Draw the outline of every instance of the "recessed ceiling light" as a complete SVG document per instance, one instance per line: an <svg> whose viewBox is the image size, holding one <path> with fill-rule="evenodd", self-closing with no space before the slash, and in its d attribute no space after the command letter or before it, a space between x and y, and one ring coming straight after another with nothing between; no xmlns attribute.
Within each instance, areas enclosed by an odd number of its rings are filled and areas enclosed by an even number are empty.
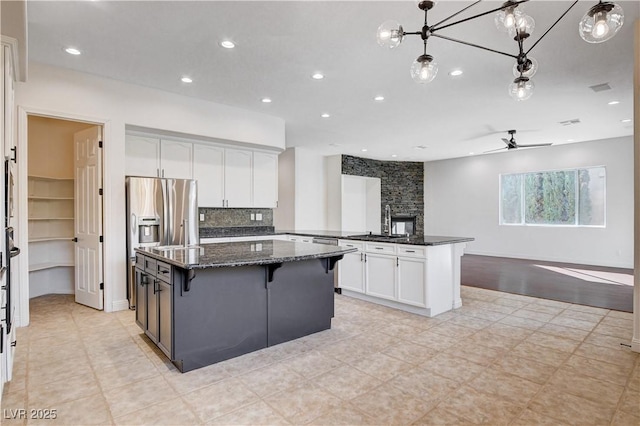
<svg viewBox="0 0 640 426"><path fill-rule="evenodd" d="M365 148L364 148L360 150L363 152L367 152L369 150Z"/></svg>
<svg viewBox="0 0 640 426"><path fill-rule="evenodd" d="M326 113L321 114L321 117L324 118L329 118L330 116L330 114Z"/></svg>
<svg viewBox="0 0 640 426"><path fill-rule="evenodd" d="M469 155L475 155L475 153L473 152L469 152L468 156Z"/></svg>
<svg viewBox="0 0 640 426"><path fill-rule="evenodd" d="M235 47L235 43L229 40L224 40L220 42L220 45L224 48L228 49L232 49Z"/></svg>
<svg viewBox="0 0 640 426"><path fill-rule="evenodd" d="M396 154L392 154L391 156L392 158L396 158L398 156Z"/></svg>
<svg viewBox="0 0 640 426"><path fill-rule="evenodd" d="M448 74L451 76L459 76L463 74L463 71L460 69L454 69Z"/></svg>
<svg viewBox="0 0 640 426"><path fill-rule="evenodd" d="M621 122L624 123L629 123L633 120L629 119L622 119Z"/></svg>
<svg viewBox="0 0 640 426"><path fill-rule="evenodd" d="M617 100L613 100L609 102L608 101L608 105L616 105L620 103L621 102Z"/></svg>
<svg viewBox="0 0 640 426"><path fill-rule="evenodd" d="M414 146L415 149L418 149L423 150L428 148L428 146L424 145L420 145L418 146Z"/></svg>
<svg viewBox="0 0 640 426"><path fill-rule="evenodd" d="M265 98L267 97L261 99L262 104L263 103L270 103L273 101L269 98Z"/></svg>
<svg viewBox="0 0 640 426"><path fill-rule="evenodd" d="M186 76L183 76L181 79L182 82L187 83L192 83L193 81L190 77Z"/></svg>
<svg viewBox="0 0 640 426"><path fill-rule="evenodd" d="M567 142L574 142L574 139L567 139Z"/></svg>
<svg viewBox="0 0 640 426"><path fill-rule="evenodd" d="M385 99L384 96L377 96L373 98L375 99L373 100L378 101L383 101Z"/></svg>
<svg viewBox="0 0 640 426"><path fill-rule="evenodd" d="M316 80L320 80L324 78L324 75L322 73L318 72L317 72L312 75L312 78Z"/></svg>
<svg viewBox="0 0 640 426"><path fill-rule="evenodd" d="M65 49L65 53L66 52L72 55L80 55L81 53L81 51L76 48L72 47L69 47Z"/></svg>

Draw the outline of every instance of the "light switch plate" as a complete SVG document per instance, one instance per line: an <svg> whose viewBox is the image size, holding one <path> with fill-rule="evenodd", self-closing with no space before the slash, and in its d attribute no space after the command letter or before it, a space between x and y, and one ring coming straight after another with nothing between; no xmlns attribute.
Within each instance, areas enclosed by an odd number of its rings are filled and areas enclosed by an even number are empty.
<svg viewBox="0 0 640 426"><path fill-rule="evenodd" d="M202 213L199 215L200 219L201 222L205 220L205 215L206 214Z"/></svg>
<svg viewBox="0 0 640 426"><path fill-rule="evenodd" d="M252 213L250 215L250 220L253 221L255 220L255 215L256 214Z"/></svg>
<svg viewBox="0 0 640 426"><path fill-rule="evenodd" d="M260 221L264 220L262 218L262 213L257 213L256 216L256 220Z"/></svg>

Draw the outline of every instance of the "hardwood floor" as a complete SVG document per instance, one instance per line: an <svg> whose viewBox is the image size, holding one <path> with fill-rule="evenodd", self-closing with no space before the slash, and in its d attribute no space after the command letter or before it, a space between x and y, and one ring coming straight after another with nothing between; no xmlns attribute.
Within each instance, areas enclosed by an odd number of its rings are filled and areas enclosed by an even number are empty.
<svg viewBox="0 0 640 426"><path fill-rule="evenodd" d="M633 269L613 268L497 257L473 255L464 255L462 259L461 282L464 285L560 301L627 312L633 312Z"/></svg>

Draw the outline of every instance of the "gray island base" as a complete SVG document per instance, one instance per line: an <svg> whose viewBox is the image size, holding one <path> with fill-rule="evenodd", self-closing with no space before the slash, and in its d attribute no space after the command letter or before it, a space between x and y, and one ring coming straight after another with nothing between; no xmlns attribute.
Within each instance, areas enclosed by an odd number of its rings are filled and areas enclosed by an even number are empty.
<svg viewBox="0 0 640 426"><path fill-rule="evenodd" d="M223 243L193 248L154 249L150 248L138 250L136 260L136 276L138 295L136 319L147 335L171 360L182 373L331 328L334 311L334 266L348 250L338 247L267 240L247 242Z"/></svg>

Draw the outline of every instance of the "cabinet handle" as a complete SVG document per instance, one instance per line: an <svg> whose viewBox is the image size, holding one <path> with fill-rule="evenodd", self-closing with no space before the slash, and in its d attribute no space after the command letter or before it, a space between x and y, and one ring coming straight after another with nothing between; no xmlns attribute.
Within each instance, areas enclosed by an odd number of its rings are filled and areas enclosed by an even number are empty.
<svg viewBox="0 0 640 426"><path fill-rule="evenodd" d="M406 253L415 253L415 250L405 250Z"/></svg>
<svg viewBox="0 0 640 426"><path fill-rule="evenodd" d="M162 176L164 179L165 172L164 174L164 169L162 169Z"/></svg>
<svg viewBox="0 0 640 426"><path fill-rule="evenodd" d="M153 293L155 294L159 291L157 286L158 282L157 278L156 280L155 278L153 281Z"/></svg>
<svg viewBox="0 0 640 426"><path fill-rule="evenodd" d="M160 174L160 170L161 169L157 168L157 177L161 177Z"/></svg>
<svg viewBox="0 0 640 426"><path fill-rule="evenodd" d="M365 252L364 257L365 264L367 261L367 256Z"/></svg>
<svg viewBox="0 0 640 426"><path fill-rule="evenodd" d="M158 273L162 274L166 274L169 273L169 270L158 270Z"/></svg>
<svg viewBox="0 0 640 426"><path fill-rule="evenodd" d="M13 158L9 159L15 163L17 163L17 147L14 147L9 150L13 152Z"/></svg>
<svg viewBox="0 0 640 426"><path fill-rule="evenodd" d="M363 260L363 253L359 253L361 254L361 263Z"/></svg>
<svg viewBox="0 0 640 426"><path fill-rule="evenodd" d="M396 266L399 266L399 258L396 258Z"/></svg>
<svg viewBox="0 0 640 426"><path fill-rule="evenodd" d="M375 247L376 250L382 250L385 248L381 247Z"/></svg>
<svg viewBox="0 0 640 426"><path fill-rule="evenodd" d="M350 247L354 247L352 244L348 244L345 246Z"/></svg>

